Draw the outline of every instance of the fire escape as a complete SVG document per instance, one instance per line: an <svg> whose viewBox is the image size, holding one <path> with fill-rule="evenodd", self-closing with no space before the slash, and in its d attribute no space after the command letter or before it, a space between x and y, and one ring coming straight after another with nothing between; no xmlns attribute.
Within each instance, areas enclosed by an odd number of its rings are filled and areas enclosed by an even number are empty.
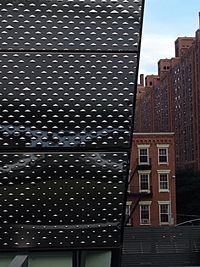
<svg viewBox="0 0 200 267"><path fill-rule="evenodd" d="M126 217L126 225L130 223L129 222L133 216L134 213L140 201L144 199L146 200L147 199L152 198L153 194L152 189L151 176L150 174L149 181L149 188L145 190L141 190L140 185L138 186L132 186L135 177L138 172L147 171L151 171L152 167L151 164L151 160L150 158L148 164L139 162L139 161L138 157L136 160L136 164L134 164L134 168L130 171L128 187L128 199L132 201L133 205L131 205L131 209L129 214L130 215Z"/></svg>

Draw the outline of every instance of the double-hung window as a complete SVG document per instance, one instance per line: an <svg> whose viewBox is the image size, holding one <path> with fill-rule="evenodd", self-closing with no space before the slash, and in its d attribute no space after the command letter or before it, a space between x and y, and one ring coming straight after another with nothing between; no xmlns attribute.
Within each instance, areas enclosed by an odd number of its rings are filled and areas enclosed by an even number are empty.
<svg viewBox="0 0 200 267"><path fill-rule="evenodd" d="M149 164L149 145L138 145L139 162L140 165L145 164Z"/></svg>
<svg viewBox="0 0 200 267"><path fill-rule="evenodd" d="M157 145L158 149L158 163L161 164L168 164L168 149L169 145Z"/></svg>
<svg viewBox="0 0 200 267"><path fill-rule="evenodd" d="M150 192L150 171L140 171L139 174L139 181L140 189L139 187L140 192Z"/></svg>
<svg viewBox="0 0 200 267"><path fill-rule="evenodd" d="M142 201L141 203L140 201L140 224L142 225L146 225L150 224L150 206L151 202L147 201L149 202Z"/></svg>
<svg viewBox="0 0 200 267"><path fill-rule="evenodd" d="M161 226L163 224L169 224L170 222L170 203L168 202L164 202L163 200L162 204L160 201L159 206L160 218L160 222Z"/></svg>
<svg viewBox="0 0 200 267"><path fill-rule="evenodd" d="M161 170L159 171L158 169L158 172L159 192L169 192L169 175L170 171L168 170Z"/></svg>

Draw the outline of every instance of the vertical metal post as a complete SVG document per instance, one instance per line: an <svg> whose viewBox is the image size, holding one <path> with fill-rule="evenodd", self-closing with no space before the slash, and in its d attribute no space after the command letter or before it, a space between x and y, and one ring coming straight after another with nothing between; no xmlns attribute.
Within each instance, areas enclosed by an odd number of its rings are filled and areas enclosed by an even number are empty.
<svg viewBox="0 0 200 267"><path fill-rule="evenodd" d="M75 267L81 267L81 252L78 250L77 250L73 252L73 261L72 266Z"/></svg>

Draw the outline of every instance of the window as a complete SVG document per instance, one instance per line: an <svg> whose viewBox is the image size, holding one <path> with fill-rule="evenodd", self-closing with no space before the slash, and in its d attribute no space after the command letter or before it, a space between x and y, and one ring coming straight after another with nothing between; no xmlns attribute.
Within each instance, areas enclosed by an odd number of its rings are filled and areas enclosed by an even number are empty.
<svg viewBox="0 0 200 267"><path fill-rule="evenodd" d="M140 148L139 151L139 163L142 164L148 164L149 162L148 148Z"/></svg>
<svg viewBox="0 0 200 267"><path fill-rule="evenodd" d="M140 204L140 223L141 225L150 224L150 204Z"/></svg>
<svg viewBox="0 0 200 267"><path fill-rule="evenodd" d="M159 148L159 163L167 163L168 159L167 161L167 148Z"/></svg>
<svg viewBox="0 0 200 267"><path fill-rule="evenodd" d="M140 151L140 163L148 163L148 149L146 148L141 148Z"/></svg>
<svg viewBox="0 0 200 267"><path fill-rule="evenodd" d="M130 216L131 212L131 202L127 202L126 207L126 212L125 216L126 214L125 218L126 216L126 221L125 221L127 225L130 225L131 224L131 220Z"/></svg>
<svg viewBox="0 0 200 267"><path fill-rule="evenodd" d="M137 145L138 149L138 159L139 157L138 162L141 165L145 164L143 165L148 165L149 163L149 149L150 145L146 144L140 144L142 145Z"/></svg>
<svg viewBox="0 0 200 267"><path fill-rule="evenodd" d="M170 208L170 204L166 203L161 204L159 205L160 207L160 224L169 224L170 219L169 212Z"/></svg>
<svg viewBox="0 0 200 267"><path fill-rule="evenodd" d="M169 189L169 173L166 173L162 172L164 173L159 173L159 191L161 192L165 192L167 191L168 193Z"/></svg>
<svg viewBox="0 0 200 267"><path fill-rule="evenodd" d="M159 144L161 145L157 145L158 149L158 160L159 164L167 164L168 162L168 149L169 145L165 145Z"/></svg>
<svg viewBox="0 0 200 267"><path fill-rule="evenodd" d="M139 173L140 190L140 192L149 192L150 190L150 172L146 173Z"/></svg>

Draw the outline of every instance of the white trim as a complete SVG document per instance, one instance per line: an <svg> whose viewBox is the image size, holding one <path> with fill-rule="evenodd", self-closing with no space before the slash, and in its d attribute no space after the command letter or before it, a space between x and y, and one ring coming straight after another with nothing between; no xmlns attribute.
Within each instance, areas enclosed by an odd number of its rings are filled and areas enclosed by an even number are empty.
<svg viewBox="0 0 200 267"><path fill-rule="evenodd" d="M131 191L131 184L129 183L128 185L127 192L130 193Z"/></svg>
<svg viewBox="0 0 200 267"><path fill-rule="evenodd" d="M151 225L150 212L150 206L149 209L149 219L141 219L140 217L140 225L148 225L146 226ZM145 221L147 220L147 221L145 224L144 221Z"/></svg>
<svg viewBox="0 0 200 267"><path fill-rule="evenodd" d="M126 207L125 216L128 216L129 220L127 224L127 225L131 225L131 220L130 216L131 212L131 203L129 206L126 202ZM128 210L128 214L127 212ZM127 220L127 219L126 218L126 220Z"/></svg>
<svg viewBox="0 0 200 267"><path fill-rule="evenodd" d="M149 148L151 146L148 144L140 144L136 146L139 148Z"/></svg>
<svg viewBox="0 0 200 267"><path fill-rule="evenodd" d="M152 204L148 204L144 203L146 204L141 204L140 207L140 225L151 225L151 209L150 205ZM144 205L148 206L149 219L148 217L148 219L142 219L141 216L141 206ZM147 220L146 224L145 222L144 224L144 220ZM148 202L150 202L149 200ZM143 222L141 221L143 220Z"/></svg>
<svg viewBox="0 0 200 267"><path fill-rule="evenodd" d="M126 205L126 209L128 209L128 214L125 215L130 215L130 211L132 210L130 208L131 208L131 205ZM126 211L127 211L127 210Z"/></svg>
<svg viewBox="0 0 200 267"><path fill-rule="evenodd" d="M150 193L150 172L146 173L144 172L140 172L139 175L139 192L145 192ZM147 175L148 175L148 189L141 189L141 175L144 175L142 174Z"/></svg>
<svg viewBox="0 0 200 267"><path fill-rule="evenodd" d="M170 225L171 223L171 213L170 215L171 207L171 202L169 201L158 201L159 207L159 219L160 225ZM168 205L168 222L161 222L161 205Z"/></svg>
<svg viewBox="0 0 200 267"><path fill-rule="evenodd" d="M158 201L159 206L160 205L165 204L171 204L171 201Z"/></svg>
<svg viewBox="0 0 200 267"><path fill-rule="evenodd" d="M140 200L139 205L151 205L152 201L141 201Z"/></svg>
<svg viewBox="0 0 200 267"><path fill-rule="evenodd" d="M127 205L129 206L132 205L132 201L127 201L126 204Z"/></svg>
<svg viewBox="0 0 200 267"><path fill-rule="evenodd" d="M158 174L163 174L161 173L166 174L164 173L169 174L170 174L171 170L166 170L162 169L164 170L157 170Z"/></svg>
<svg viewBox="0 0 200 267"><path fill-rule="evenodd" d="M169 189L160 189L159 187L159 193L169 193L170 192Z"/></svg>
<svg viewBox="0 0 200 267"><path fill-rule="evenodd" d="M150 174L151 172L151 170L138 170L138 174Z"/></svg>
<svg viewBox="0 0 200 267"><path fill-rule="evenodd" d="M149 165L149 150L150 144L149 146L147 145L143 146L138 146L138 164L141 165ZM140 162L140 149L147 149L147 162Z"/></svg>
<svg viewBox="0 0 200 267"><path fill-rule="evenodd" d="M169 170L167 171L158 171L158 180L159 188L159 192L164 193L162 192L167 192L167 194L170 190L169 189L169 175L170 171ZM160 175L162 174L166 174L167 176L167 182L168 188L166 189L161 189L160 186Z"/></svg>
<svg viewBox="0 0 200 267"><path fill-rule="evenodd" d="M156 144L157 148L169 148L170 145L168 144L157 144L157 146Z"/></svg>
<svg viewBox="0 0 200 267"><path fill-rule="evenodd" d="M168 165L169 163L169 151L168 147L164 146L162 147L158 147L158 165ZM166 153L167 161L165 162L160 162L159 159L160 154L159 151L161 149L166 149Z"/></svg>

